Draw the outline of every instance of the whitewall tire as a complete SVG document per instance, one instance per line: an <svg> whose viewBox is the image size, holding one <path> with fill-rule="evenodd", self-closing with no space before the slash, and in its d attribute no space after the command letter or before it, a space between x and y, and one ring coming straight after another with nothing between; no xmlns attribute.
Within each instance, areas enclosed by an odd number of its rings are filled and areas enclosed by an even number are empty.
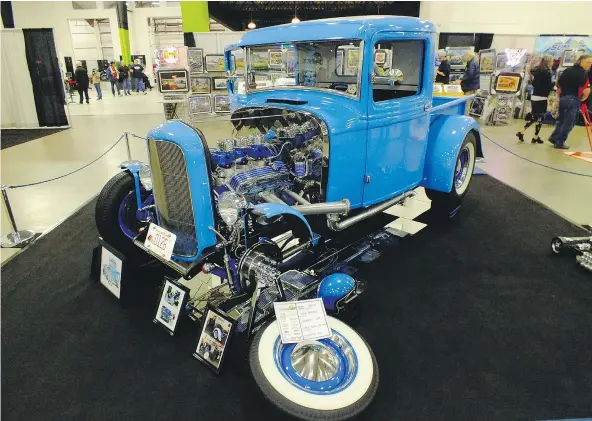
<svg viewBox="0 0 592 421"><path fill-rule="evenodd" d="M299 418L309 420L343 420L351 418L362 412L371 403L378 387L379 376L377 362L369 346L359 334L344 323L332 317L328 317L333 334L331 338L285 345L281 343L278 325L275 320L262 327L255 336L251 345L249 359L251 371L258 386L266 398L281 409ZM306 350L320 351L328 360L324 366L320 363L323 359L313 359L322 366L319 372L299 372L298 357ZM311 368L307 364L305 369Z"/></svg>

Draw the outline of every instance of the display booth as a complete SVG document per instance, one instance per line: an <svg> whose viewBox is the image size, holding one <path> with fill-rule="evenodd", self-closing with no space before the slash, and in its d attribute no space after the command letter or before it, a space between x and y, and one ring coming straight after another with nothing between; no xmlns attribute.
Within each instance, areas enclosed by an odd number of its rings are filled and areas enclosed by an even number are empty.
<svg viewBox="0 0 592 421"><path fill-rule="evenodd" d="M2 128L22 128L63 127L69 125L65 107L65 92L62 73L59 66L55 44L53 29L2 29L1 36L1 88L2 92L1 101L1 120Z"/></svg>

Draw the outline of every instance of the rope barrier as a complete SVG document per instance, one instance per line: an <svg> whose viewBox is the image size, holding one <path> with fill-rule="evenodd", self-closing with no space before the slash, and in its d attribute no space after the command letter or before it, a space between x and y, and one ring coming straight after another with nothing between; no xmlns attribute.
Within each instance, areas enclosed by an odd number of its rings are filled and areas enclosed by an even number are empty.
<svg viewBox="0 0 592 421"><path fill-rule="evenodd" d="M556 171L580 176L592 178L592 174L585 174L567 170L562 169L546 165L529 159L517 154L505 147L501 145L486 135L481 131L481 135L500 148L513 155L521 159L539 166L550 169Z"/></svg>
<svg viewBox="0 0 592 421"><path fill-rule="evenodd" d="M121 140L125 138L125 134L122 134L119 139L102 154L98 157L89 163L75 170L59 176L45 180L40 181L31 183L15 185L4 186L9 189L14 189L31 186L37 185L57 180L66 177L82 170L86 168L101 159L121 142Z"/></svg>

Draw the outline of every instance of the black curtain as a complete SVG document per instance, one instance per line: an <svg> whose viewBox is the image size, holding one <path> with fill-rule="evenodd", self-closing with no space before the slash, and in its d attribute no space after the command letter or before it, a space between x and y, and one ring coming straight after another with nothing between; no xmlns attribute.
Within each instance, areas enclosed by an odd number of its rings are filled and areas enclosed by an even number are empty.
<svg viewBox="0 0 592 421"><path fill-rule="evenodd" d="M57 57L52 29L23 29L26 58L31 79L39 126L66 126L68 122L64 106L65 102L64 88Z"/></svg>
<svg viewBox="0 0 592 421"><path fill-rule="evenodd" d="M15 28L14 24L14 20L12 8L12 5L10 1L1 1L1 15L4 28L8 29L11 28Z"/></svg>
<svg viewBox="0 0 592 421"><path fill-rule="evenodd" d="M488 49L491 48L492 43L494 34L490 33L477 33L479 34L475 34L475 40L474 45L476 53L477 52L484 49Z"/></svg>
<svg viewBox="0 0 592 421"><path fill-rule="evenodd" d="M196 47L196 44L194 36L192 32L184 32L184 45L188 47Z"/></svg>

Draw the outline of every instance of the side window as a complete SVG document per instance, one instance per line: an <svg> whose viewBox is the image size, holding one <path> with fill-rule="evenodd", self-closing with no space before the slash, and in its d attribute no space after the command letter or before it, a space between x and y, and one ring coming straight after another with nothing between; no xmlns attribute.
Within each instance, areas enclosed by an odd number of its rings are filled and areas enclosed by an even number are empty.
<svg viewBox="0 0 592 421"><path fill-rule="evenodd" d="M424 57L424 41L418 40L402 40L400 41L394 41L378 42L374 48L374 61L372 78L373 90L373 98L375 102L379 102L416 95L420 93L421 89L422 74L423 70L422 65Z"/></svg>

